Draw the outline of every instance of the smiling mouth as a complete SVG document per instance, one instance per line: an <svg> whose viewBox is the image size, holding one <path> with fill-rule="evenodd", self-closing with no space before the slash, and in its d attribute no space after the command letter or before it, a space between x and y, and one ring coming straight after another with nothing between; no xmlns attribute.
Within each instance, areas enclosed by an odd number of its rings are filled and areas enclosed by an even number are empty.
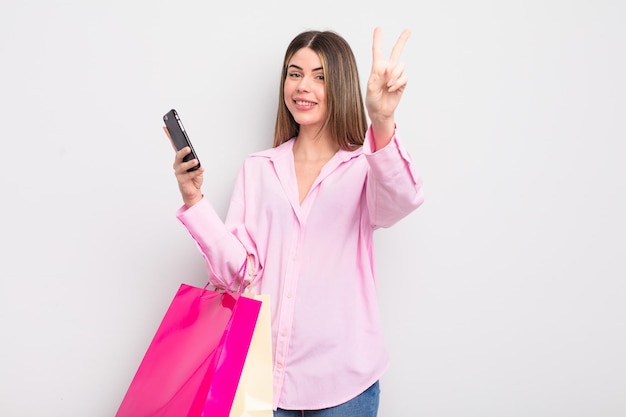
<svg viewBox="0 0 626 417"><path fill-rule="evenodd" d="M314 102L298 100L296 100L295 103L296 105L303 106L313 106L317 104Z"/></svg>

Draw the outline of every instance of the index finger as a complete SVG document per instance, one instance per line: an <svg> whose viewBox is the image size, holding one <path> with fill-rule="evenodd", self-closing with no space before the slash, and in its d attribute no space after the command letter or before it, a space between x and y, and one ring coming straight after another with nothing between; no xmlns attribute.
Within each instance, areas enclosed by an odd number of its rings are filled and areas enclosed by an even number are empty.
<svg viewBox="0 0 626 417"><path fill-rule="evenodd" d="M374 29L373 38L373 44L372 48L373 62L374 63L382 59L381 44L381 33L380 35L381 30L379 26Z"/></svg>
<svg viewBox="0 0 626 417"><path fill-rule="evenodd" d="M404 29L402 33L401 33L392 50L390 58L390 61L395 62L398 60L407 41L411 33L409 29Z"/></svg>

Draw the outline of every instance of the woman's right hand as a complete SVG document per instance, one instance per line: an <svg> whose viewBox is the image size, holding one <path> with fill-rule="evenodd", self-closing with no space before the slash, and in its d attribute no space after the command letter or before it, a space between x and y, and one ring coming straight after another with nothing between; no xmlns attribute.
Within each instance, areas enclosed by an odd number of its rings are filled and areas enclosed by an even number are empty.
<svg viewBox="0 0 626 417"><path fill-rule="evenodd" d="M192 150L188 147L183 148L177 152L168 130L165 126L164 130L176 152L173 167L183 201L188 208L192 206L202 199L202 193L201 188L203 181L203 175L204 169L201 165L197 170L186 171L198 164L197 158L183 163L183 158L188 155Z"/></svg>

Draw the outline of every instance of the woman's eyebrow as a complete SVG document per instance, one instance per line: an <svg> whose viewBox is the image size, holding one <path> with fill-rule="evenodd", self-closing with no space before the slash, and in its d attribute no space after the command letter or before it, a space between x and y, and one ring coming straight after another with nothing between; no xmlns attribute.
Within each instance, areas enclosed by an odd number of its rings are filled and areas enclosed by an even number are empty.
<svg viewBox="0 0 626 417"><path fill-rule="evenodd" d="M291 64L287 67L290 68L295 68L302 71L304 69L294 64ZM323 70L323 67L317 67L312 70L312 72L319 71Z"/></svg>

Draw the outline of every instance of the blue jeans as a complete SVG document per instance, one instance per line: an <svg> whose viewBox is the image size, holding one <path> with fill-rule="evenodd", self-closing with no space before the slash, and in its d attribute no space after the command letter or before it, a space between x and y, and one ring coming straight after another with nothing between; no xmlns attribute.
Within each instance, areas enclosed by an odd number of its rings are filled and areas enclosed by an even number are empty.
<svg viewBox="0 0 626 417"><path fill-rule="evenodd" d="M319 410L289 410L277 409L274 413L274 417L376 417L378 412L380 392L379 383L378 381L365 391L351 400L337 406Z"/></svg>

